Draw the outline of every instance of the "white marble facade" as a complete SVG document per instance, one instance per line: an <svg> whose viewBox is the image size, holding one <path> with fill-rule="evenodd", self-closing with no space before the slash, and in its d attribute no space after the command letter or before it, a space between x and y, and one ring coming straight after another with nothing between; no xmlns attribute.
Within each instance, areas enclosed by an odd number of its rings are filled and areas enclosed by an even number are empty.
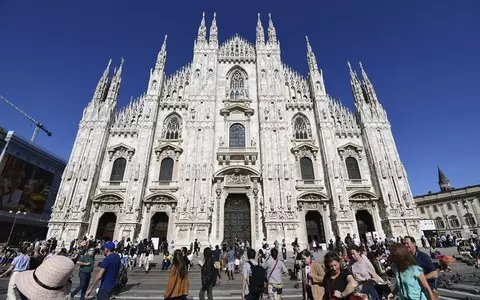
<svg viewBox="0 0 480 300"><path fill-rule="evenodd" d="M162 235L177 245L186 245L196 238L204 245L214 245L238 235L249 240L258 248L265 237L269 242L285 238L289 244L296 236L304 246L310 236L324 243L335 236L374 230L380 238L410 234L418 237L418 218L405 171L398 154L386 113L378 100L373 87L362 67L360 76L349 66L355 106L355 114L327 94L322 73L307 38L307 59L310 73L306 78L281 61L280 44L270 15L266 35L259 15L255 45L240 36L234 36L219 44L215 14L208 33L203 15L194 46L193 60L171 76L165 76L166 36L150 76L146 92L122 109L117 110L117 99L120 86L123 64L110 76L110 62L99 82L93 98L84 111L68 165L64 173L49 227L49 235L65 241L84 236L145 238Z"/></svg>

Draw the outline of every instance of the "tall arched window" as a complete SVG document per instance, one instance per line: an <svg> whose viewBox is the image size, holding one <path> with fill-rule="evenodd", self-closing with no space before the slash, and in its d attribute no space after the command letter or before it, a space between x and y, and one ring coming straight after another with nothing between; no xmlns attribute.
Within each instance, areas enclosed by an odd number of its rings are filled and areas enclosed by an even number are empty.
<svg viewBox="0 0 480 300"><path fill-rule="evenodd" d="M124 158L118 158L114 161L110 178L110 181L123 181L126 165L126 159Z"/></svg>
<svg viewBox="0 0 480 300"><path fill-rule="evenodd" d="M245 130L244 126L238 123L234 123L236 124L231 125L229 129L229 147L231 147L240 148L245 147Z"/></svg>
<svg viewBox="0 0 480 300"><path fill-rule="evenodd" d="M362 179L361 178L361 174L359 168L358 163L356 159L352 157L348 157L345 161L348 175L349 179L354 180Z"/></svg>
<svg viewBox="0 0 480 300"><path fill-rule="evenodd" d="M297 115L294 119L293 124L293 130L294 128L293 134L294 138L302 140L303 139L309 139L311 136L311 132L310 125L308 121L309 120L305 117L301 115Z"/></svg>
<svg viewBox="0 0 480 300"><path fill-rule="evenodd" d="M457 217L455 216L451 216L449 221L450 221L451 228L452 227L460 227L460 223Z"/></svg>
<svg viewBox="0 0 480 300"><path fill-rule="evenodd" d="M160 168L159 181L171 181L173 176L173 172L174 160L171 158L168 157L162 160Z"/></svg>
<svg viewBox="0 0 480 300"><path fill-rule="evenodd" d="M231 74L230 87L230 99L234 100L248 98L245 96L247 96L245 88L245 80L244 75L241 71L237 69Z"/></svg>
<svg viewBox="0 0 480 300"><path fill-rule="evenodd" d="M165 139L180 139L181 137L182 123L180 116L177 114L172 114L166 118L163 125L163 129L162 138Z"/></svg>
<svg viewBox="0 0 480 300"><path fill-rule="evenodd" d="M475 219L471 213L468 213L464 215L464 219L466 224L469 226L475 226L476 224L476 223Z"/></svg>
<svg viewBox="0 0 480 300"><path fill-rule="evenodd" d="M445 228L445 224L442 218L438 217L435 220L435 222L436 228L440 229L444 229Z"/></svg>
<svg viewBox="0 0 480 300"><path fill-rule="evenodd" d="M311 159L306 157L302 157L300 160L301 177L305 184L306 183L313 183L314 179L315 179L313 165Z"/></svg>

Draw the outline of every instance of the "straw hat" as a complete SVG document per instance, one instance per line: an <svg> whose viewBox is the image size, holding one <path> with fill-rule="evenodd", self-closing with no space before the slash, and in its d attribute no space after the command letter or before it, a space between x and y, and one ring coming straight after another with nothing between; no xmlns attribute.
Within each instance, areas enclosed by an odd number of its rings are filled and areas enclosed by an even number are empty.
<svg viewBox="0 0 480 300"><path fill-rule="evenodd" d="M30 300L43 300L47 299L52 300L65 300L71 289L71 283L69 280L74 270L74 264L72 260L66 257L58 255L55 255L45 260L36 270L20 272L15 279L16 284L19 291Z"/></svg>

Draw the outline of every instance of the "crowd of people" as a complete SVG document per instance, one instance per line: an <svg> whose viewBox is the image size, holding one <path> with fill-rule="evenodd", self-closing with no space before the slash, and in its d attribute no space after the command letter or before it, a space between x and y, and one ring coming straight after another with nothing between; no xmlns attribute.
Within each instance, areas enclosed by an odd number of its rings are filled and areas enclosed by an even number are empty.
<svg viewBox="0 0 480 300"><path fill-rule="evenodd" d="M305 299L317 300L344 299L390 299L396 295L401 299L439 299L436 287L437 270L431 258L438 258L438 249L433 256L418 250L415 239L409 236L399 240L376 240L366 243L348 235L343 241L339 237L328 245L328 251L323 257L316 243L301 251L297 238L291 243L294 263L290 275L298 280L298 287L302 287ZM153 242L148 240L133 242L129 239L111 242L97 241L86 238L71 244L68 250L62 247L57 250L57 243L54 239L23 244L17 252L7 246L0 251L0 264L8 267L1 277L11 274L6 299L71 299L80 292L80 300L95 293L99 300L109 299L113 292L128 280L127 271L142 267L148 272L154 251ZM170 272L163 299L185 300L189 294L189 272L193 266L194 256L198 257L201 273L200 299L213 299L213 288L224 280L233 281L238 276L241 282L242 299L250 300L265 299L280 300L282 293L284 276L287 272L287 246L285 240L274 242L271 246L264 240L262 248L257 251L249 246L249 242L236 240L231 243L224 242L214 247L203 247L203 254L199 243L196 239L188 248L175 249L174 242L163 241L158 247L162 255L161 269ZM79 286L72 287L71 278L75 269L78 265ZM94 277L95 257L102 253L103 259ZM432 243L433 250L437 245Z"/></svg>

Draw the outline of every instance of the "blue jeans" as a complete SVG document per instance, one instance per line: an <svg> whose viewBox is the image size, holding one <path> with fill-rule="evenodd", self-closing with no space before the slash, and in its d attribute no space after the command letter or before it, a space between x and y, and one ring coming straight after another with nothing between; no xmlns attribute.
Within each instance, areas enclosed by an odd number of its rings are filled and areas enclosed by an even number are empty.
<svg viewBox="0 0 480 300"><path fill-rule="evenodd" d="M109 289L101 288L100 288L97 294L97 299L100 300L109 300L110 298L111 293L112 293L115 287Z"/></svg>
<svg viewBox="0 0 480 300"><path fill-rule="evenodd" d="M79 272L79 277L80 281L79 286L70 294L72 298L73 297L81 290L80 300L84 300L86 292L88 288L90 281L91 277L91 273L81 272Z"/></svg>

